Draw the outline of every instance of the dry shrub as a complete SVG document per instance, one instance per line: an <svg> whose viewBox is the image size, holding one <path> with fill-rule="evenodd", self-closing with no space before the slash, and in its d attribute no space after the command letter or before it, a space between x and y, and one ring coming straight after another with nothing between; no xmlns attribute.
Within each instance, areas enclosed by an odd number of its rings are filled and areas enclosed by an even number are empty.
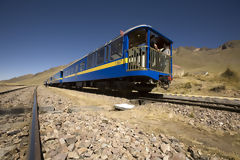
<svg viewBox="0 0 240 160"><path fill-rule="evenodd" d="M226 89L227 88L223 85L219 85L219 86L214 87L208 90L215 92L220 92Z"/></svg>
<svg viewBox="0 0 240 160"><path fill-rule="evenodd" d="M184 73L183 77L187 77L192 76L192 74L188 72L187 72L185 73Z"/></svg>
<svg viewBox="0 0 240 160"><path fill-rule="evenodd" d="M226 80L236 82L240 81L239 80L239 78L236 72L233 71L229 68L227 68L225 72L223 72L220 76Z"/></svg>
<svg viewBox="0 0 240 160"><path fill-rule="evenodd" d="M186 82L188 83L185 83L184 88L188 89L192 88L192 86L190 82Z"/></svg>

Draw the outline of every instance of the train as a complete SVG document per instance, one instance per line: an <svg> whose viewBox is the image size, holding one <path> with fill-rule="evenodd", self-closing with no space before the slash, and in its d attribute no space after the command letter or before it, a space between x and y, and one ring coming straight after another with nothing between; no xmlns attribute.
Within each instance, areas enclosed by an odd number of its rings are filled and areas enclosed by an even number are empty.
<svg viewBox="0 0 240 160"><path fill-rule="evenodd" d="M121 31L120 35L94 51L84 56L46 80L44 84L48 86L65 87L73 87L77 88L88 87L95 87L101 89L112 89L130 91L134 90L143 93L149 93L155 86L160 86L165 89L168 88L172 80L172 47L173 41L162 34L149 25L139 25L126 30L125 32Z"/></svg>

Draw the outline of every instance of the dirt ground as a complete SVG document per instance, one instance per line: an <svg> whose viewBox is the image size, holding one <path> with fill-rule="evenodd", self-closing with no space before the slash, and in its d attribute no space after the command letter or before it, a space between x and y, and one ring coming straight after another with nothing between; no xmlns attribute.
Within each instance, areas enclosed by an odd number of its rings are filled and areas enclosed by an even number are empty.
<svg viewBox="0 0 240 160"><path fill-rule="evenodd" d="M169 136L173 136L180 140L185 146L186 153L189 147L195 148L199 154L211 156L217 155L225 159L233 158L236 159L240 159L240 115L237 113L222 111L218 111L196 107L175 105L176 104L161 103L147 104L135 107L134 109L126 111L118 111L114 110L114 104L125 103L131 104L128 99L110 96L101 95L71 90L49 87L50 88L39 87L40 92L44 92L45 96L49 97L50 101L55 101L51 98L52 94L56 97L57 103L51 103L43 97L39 99L41 106L48 106L48 104L54 104L54 107L62 110L66 110L70 108L77 109L91 113L99 113L105 117L117 119L123 122L133 126L147 133L157 135L163 133Z"/></svg>

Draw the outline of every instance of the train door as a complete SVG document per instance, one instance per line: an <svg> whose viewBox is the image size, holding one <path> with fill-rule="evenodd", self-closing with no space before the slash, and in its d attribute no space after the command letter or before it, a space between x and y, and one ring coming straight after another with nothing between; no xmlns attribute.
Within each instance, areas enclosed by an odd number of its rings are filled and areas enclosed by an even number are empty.
<svg viewBox="0 0 240 160"><path fill-rule="evenodd" d="M147 29L143 28L140 28L133 31L128 34L128 66L127 70L129 71L138 70L146 70L147 68L147 48L148 48L147 43Z"/></svg>

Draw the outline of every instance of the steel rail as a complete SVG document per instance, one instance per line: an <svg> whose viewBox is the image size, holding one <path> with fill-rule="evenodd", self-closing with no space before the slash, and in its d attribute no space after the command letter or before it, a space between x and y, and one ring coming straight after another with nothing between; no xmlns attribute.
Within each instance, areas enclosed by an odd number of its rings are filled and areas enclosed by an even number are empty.
<svg viewBox="0 0 240 160"><path fill-rule="evenodd" d="M166 95L162 94L149 93L147 96L149 98L163 99L174 100L179 100L188 102L201 103L213 104L217 105L221 105L228 106L236 108L240 108L240 101L236 103L236 101L232 100L228 100L226 96L226 99L230 102L232 103L223 102L219 102L220 99L221 101L222 99L207 97L208 98L204 97L200 97L202 96L197 97L193 97L185 96L187 97L177 96L175 94L175 97L166 97ZM197 99L199 100L193 99L191 98L201 98L201 100ZM217 99L218 101L216 101Z"/></svg>
<svg viewBox="0 0 240 160"><path fill-rule="evenodd" d="M28 155L28 159L31 160L39 160L43 159L43 158L41 150L40 135L39 129L38 112L37 95L37 86L34 91L34 96L32 112L32 118L30 134L30 142Z"/></svg>
<svg viewBox="0 0 240 160"><path fill-rule="evenodd" d="M0 95L3 94L15 91L27 88L29 87L21 87L23 88L18 88L14 89L1 92L0 91Z"/></svg>
<svg viewBox="0 0 240 160"><path fill-rule="evenodd" d="M186 105L197 106L205 108L213 109L218 110L223 110L227 111L240 113L240 107L236 106L238 105L223 103L215 102L217 103L207 101L203 101L187 99L175 98L170 98L168 97L166 98L162 96L156 97L141 96L137 98L141 101L160 102L164 102L177 104ZM139 102L141 103L143 102Z"/></svg>

